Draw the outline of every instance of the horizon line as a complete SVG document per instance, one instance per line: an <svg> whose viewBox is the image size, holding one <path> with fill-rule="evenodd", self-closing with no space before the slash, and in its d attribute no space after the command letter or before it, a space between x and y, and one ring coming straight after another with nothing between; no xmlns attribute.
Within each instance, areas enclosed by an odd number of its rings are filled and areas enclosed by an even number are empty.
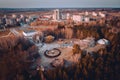
<svg viewBox="0 0 120 80"><path fill-rule="evenodd" d="M45 9L49 8L47 9L58 8L66 8L70 9L75 8L92 8L90 9L94 8L98 8L101 9L105 8L103 9L114 8L120 8L120 7L49 7L51 8L47 7L40 7L43 8L47 8ZM16 8L12 7L14 8L11 7L9 8L15 9L28 9L28 7L26 8L17 8L19 7ZM31 7L31 9L35 8L35 7ZM9 7L2 7L4 8L8 8ZM36 8L41 9L37 7L36 7ZM2 9L1 6L0 9ZM29 6L29 8L30 8L30 7Z"/></svg>

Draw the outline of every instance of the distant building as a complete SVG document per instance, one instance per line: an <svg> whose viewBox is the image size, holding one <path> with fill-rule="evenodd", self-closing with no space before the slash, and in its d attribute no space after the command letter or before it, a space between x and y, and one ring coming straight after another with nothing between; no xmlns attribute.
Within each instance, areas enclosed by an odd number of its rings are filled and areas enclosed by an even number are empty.
<svg viewBox="0 0 120 80"><path fill-rule="evenodd" d="M85 49L89 47L94 47L95 45L95 39L92 37L86 37L88 38L78 41L74 41L74 45L75 44L81 45L80 46L81 49Z"/></svg>
<svg viewBox="0 0 120 80"><path fill-rule="evenodd" d="M85 14L85 16L88 16L89 14L90 13L86 11Z"/></svg>
<svg viewBox="0 0 120 80"><path fill-rule="evenodd" d="M97 13L93 12L92 11L92 16L97 16Z"/></svg>
<svg viewBox="0 0 120 80"><path fill-rule="evenodd" d="M12 14L12 18L16 18L17 16L14 14Z"/></svg>
<svg viewBox="0 0 120 80"><path fill-rule="evenodd" d="M60 14L59 9L55 9L57 10L54 10L53 17L54 20L60 20Z"/></svg>
<svg viewBox="0 0 120 80"><path fill-rule="evenodd" d="M90 20L90 18L89 17L85 17L84 20L85 22L89 22Z"/></svg>
<svg viewBox="0 0 120 80"><path fill-rule="evenodd" d="M44 15L44 18L47 18L49 19L53 16L51 15Z"/></svg>
<svg viewBox="0 0 120 80"><path fill-rule="evenodd" d="M25 21L28 25L30 23L30 19L28 18L26 18Z"/></svg>
<svg viewBox="0 0 120 80"><path fill-rule="evenodd" d="M4 14L3 18L7 18L6 14L5 16Z"/></svg>
<svg viewBox="0 0 120 80"><path fill-rule="evenodd" d="M23 16L21 13L20 18L24 18L24 14Z"/></svg>
<svg viewBox="0 0 120 80"><path fill-rule="evenodd" d="M66 17L67 20L70 19L70 13L68 13L67 12Z"/></svg>
<svg viewBox="0 0 120 80"><path fill-rule="evenodd" d="M66 20L67 16L66 14L61 14L61 18L62 20Z"/></svg>
<svg viewBox="0 0 120 80"><path fill-rule="evenodd" d="M7 19L6 17L6 25L10 25L10 19Z"/></svg>
<svg viewBox="0 0 120 80"><path fill-rule="evenodd" d="M1 21L2 21L2 25L5 25L6 23L6 18L2 18Z"/></svg>
<svg viewBox="0 0 120 80"><path fill-rule="evenodd" d="M74 20L72 21L78 21L76 22L82 21L83 21L83 20L82 16L78 15L73 15L72 19Z"/></svg>
<svg viewBox="0 0 120 80"><path fill-rule="evenodd" d="M99 16L103 17L104 19L105 16L106 15L101 12L99 12Z"/></svg>
<svg viewBox="0 0 120 80"><path fill-rule="evenodd" d="M106 39L99 39L97 42L98 44L109 45L109 41Z"/></svg>
<svg viewBox="0 0 120 80"><path fill-rule="evenodd" d="M16 19L14 18L10 19L11 26L12 25L16 25L17 23Z"/></svg>
<svg viewBox="0 0 120 80"><path fill-rule="evenodd" d="M23 34L25 37L30 37L31 39L34 35L38 33L37 31L33 30L25 30L24 29Z"/></svg>

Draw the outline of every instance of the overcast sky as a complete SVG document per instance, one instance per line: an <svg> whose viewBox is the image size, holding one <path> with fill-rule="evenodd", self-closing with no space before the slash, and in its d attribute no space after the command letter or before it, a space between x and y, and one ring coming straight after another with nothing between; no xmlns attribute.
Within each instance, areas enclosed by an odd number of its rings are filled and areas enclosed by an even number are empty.
<svg viewBox="0 0 120 80"><path fill-rule="evenodd" d="M73 8L71 7L75 8L76 7L81 8L94 7L92 8L103 7L101 8L105 7L116 8L114 7L119 8L120 8L120 0L0 0L0 8Z"/></svg>

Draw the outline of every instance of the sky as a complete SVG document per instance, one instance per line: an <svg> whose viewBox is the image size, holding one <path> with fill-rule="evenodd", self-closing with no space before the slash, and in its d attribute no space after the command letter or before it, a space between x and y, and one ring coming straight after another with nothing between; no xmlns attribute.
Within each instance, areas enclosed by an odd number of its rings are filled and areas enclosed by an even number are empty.
<svg viewBox="0 0 120 80"><path fill-rule="evenodd" d="M120 8L120 0L0 0L0 8L77 8L75 7L80 8L91 8L89 7L94 8Z"/></svg>

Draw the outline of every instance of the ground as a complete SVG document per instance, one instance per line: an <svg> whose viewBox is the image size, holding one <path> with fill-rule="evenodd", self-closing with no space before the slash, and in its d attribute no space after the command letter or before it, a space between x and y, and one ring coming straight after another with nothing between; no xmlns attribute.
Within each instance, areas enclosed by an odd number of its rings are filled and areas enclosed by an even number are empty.
<svg viewBox="0 0 120 80"><path fill-rule="evenodd" d="M41 57L40 63L39 61L37 64L37 65L41 65L45 67L46 68L50 68L53 67L49 64L51 63L56 59L64 59L66 62L65 66L67 66L72 63L76 63L80 57L80 54L73 55L72 51L72 47L70 46L72 46L70 42L72 41L72 39L66 40L66 39L63 41L55 41L51 43L47 44L47 43L42 44L40 43L41 44L36 44L36 47L37 45L39 49L39 53ZM60 50L61 51L61 55L57 57L53 58L46 57L44 54L44 53L46 50L50 50L54 48L56 48ZM84 50L87 50L87 52L95 52L102 48L105 48L105 45L103 45L97 44L97 45L93 47L89 47ZM68 42L67 46L63 44L67 43L65 42ZM78 40L79 42L79 39L76 39L76 42Z"/></svg>
<svg viewBox="0 0 120 80"><path fill-rule="evenodd" d="M65 48L61 47L61 44L63 43L56 42L52 42L54 43L46 44L45 44L41 47L39 47L39 53L41 56L40 66L41 65L43 65L45 67L50 67L50 64L54 59L59 58L60 59L61 58L62 59L63 58L67 60L67 57L68 59L71 55L72 57L72 49L68 48ZM60 50L61 51L61 55L57 57L53 58L49 58L44 55L44 53L46 50L50 50L54 48L56 48ZM41 45L36 45L39 46ZM68 54L69 54L69 55L68 56ZM39 64L39 63L38 62L38 64Z"/></svg>

